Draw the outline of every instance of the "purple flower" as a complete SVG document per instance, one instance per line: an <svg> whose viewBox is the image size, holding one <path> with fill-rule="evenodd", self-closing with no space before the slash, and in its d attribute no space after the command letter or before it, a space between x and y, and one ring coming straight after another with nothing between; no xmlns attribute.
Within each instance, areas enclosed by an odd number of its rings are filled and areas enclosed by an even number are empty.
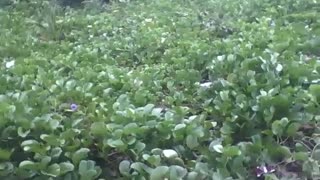
<svg viewBox="0 0 320 180"><path fill-rule="evenodd" d="M72 111L76 111L78 107L78 105L74 103L73 102L70 106L70 108Z"/></svg>
<svg viewBox="0 0 320 180"><path fill-rule="evenodd" d="M275 167L273 166L267 166L261 165L263 166L257 166L255 172L256 172L256 176L259 177L263 176L262 175L275 172Z"/></svg>

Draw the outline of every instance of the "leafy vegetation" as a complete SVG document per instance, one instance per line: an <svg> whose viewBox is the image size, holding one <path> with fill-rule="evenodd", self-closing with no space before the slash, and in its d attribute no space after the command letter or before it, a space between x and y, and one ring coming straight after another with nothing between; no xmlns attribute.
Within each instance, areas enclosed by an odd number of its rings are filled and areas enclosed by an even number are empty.
<svg viewBox="0 0 320 180"><path fill-rule="evenodd" d="M96 1L86 1L81 9L60 6L53 2L35 0L3 3L0 13L0 85L0 141L0 176L4 179L79 179L83 180L98 179L141 179L164 180L186 179L190 180L203 179L315 179L319 179L320 143L319 133L320 109L320 27L319 14L320 2L316 0L245 0L241 1L229 0L156 0L112 1L108 4L101 4Z"/></svg>

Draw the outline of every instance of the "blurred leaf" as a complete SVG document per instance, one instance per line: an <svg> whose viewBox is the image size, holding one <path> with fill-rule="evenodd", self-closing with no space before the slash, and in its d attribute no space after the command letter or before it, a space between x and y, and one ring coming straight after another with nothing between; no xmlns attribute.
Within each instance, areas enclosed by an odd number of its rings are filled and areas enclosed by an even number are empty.
<svg viewBox="0 0 320 180"><path fill-rule="evenodd" d="M55 163L56 164L53 164L49 166L48 166L46 170L42 170L41 172L46 175L53 177L56 177L60 175L60 167L59 165Z"/></svg>
<svg viewBox="0 0 320 180"><path fill-rule="evenodd" d="M315 84L311 84L313 85L310 85L309 90L310 88L310 93L317 98L318 102L320 99L320 85Z"/></svg>
<svg viewBox="0 0 320 180"><path fill-rule="evenodd" d="M115 147L120 148L126 145L124 143L121 139L112 140L114 139L108 139L107 142L108 145L112 147Z"/></svg>
<svg viewBox="0 0 320 180"><path fill-rule="evenodd" d="M60 168L60 172L61 170L60 174L62 175L66 173L70 172L74 170L74 165L69 162L63 162L59 164Z"/></svg>
<svg viewBox="0 0 320 180"><path fill-rule="evenodd" d="M60 145L59 138L53 135L42 134L41 136L40 134L40 138L46 142L50 145L54 146L58 146Z"/></svg>
<svg viewBox="0 0 320 180"><path fill-rule="evenodd" d="M55 158L59 158L60 154L61 156L62 150L60 147L56 147L56 148L51 149L51 152L50 157Z"/></svg>
<svg viewBox="0 0 320 180"><path fill-rule="evenodd" d="M187 174L188 172L185 168L175 165L172 166L171 165L169 171L170 169L170 179L180 179L184 178Z"/></svg>
<svg viewBox="0 0 320 180"><path fill-rule="evenodd" d="M99 173L95 166L95 162L91 160L87 161L83 160L81 160L79 166L79 173L81 177L81 180L91 180L95 179L95 177L99 175Z"/></svg>
<svg viewBox="0 0 320 180"><path fill-rule="evenodd" d="M308 159L308 153L302 152L298 152L294 153L294 159L300 161L298 160L305 161Z"/></svg>
<svg viewBox="0 0 320 180"><path fill-rule="evenodd" d="M122 161L121 161L119 165L119 170L122 175L128 176L130 172L130 162L126 160Z"/></svg>
<svg viewBox="0 0 320 180"><path fill-rule="evenodd" d="M139 129L138 125L135 123L130 123L126 125L125 125L123 129L124 134L132 134L136 133Z"/></svg>
<svg viewBox="0 0 320 180"><path fill-rule="evenodd" d="M227 146L229 147L224 147L223 150L223 154L230 157L241 155L241 152L238 147L234 146Z"/></svg>
<svg viewBox="0 0 320 180"><path fill-rule="evenodd" d="M315 149L312 153L313 156L312 157L313 159L319 161L320 159L320 149Z"/></svg>
<svg viewBox="0 0 320 180"><path fill-rule="evenodd" d="M163 150L162 152L164 156L164 157L169 158L174 158L178 157L178 156L177 152L171 149L165 149L167 150Z"/></svg>
<svg viewBox="0 0 320 180"><path fill-rule="evenodd" d="M91 125L90 129L92 134L95 135L100 135L102 136L107 134L108 132L108 131L104 122L95 122Z"/></svg>
<svg viewBox="0 0 320 180"><path fill-rule="evenodd" d="M191 149L193 149L199 146L198 139L198 138L192 135L188 135L186 139L186 142L187 146Z"/></svg>
<svg viewBox="0 0 320 180"><path fill-rule="evenodd" d="M273 122L272 125L272 130L273 134L280 136L284 133L283 132L284 128L279 120L277 120Z"/></svg>
<svg viewBox="0 0 320 180"><path fill-rule="evenodd" d="M289 136L295 136L300 127L300 124L296 123L292 123L287 127L286 132L288 135Z"/></svg>
<svg viewBox="0 0 320 180"><path fill-rule="evenodd" d="M145 144L141 142L137 142L135 146L135 150L136 149L138 153L143 151L145 149L146 145Z"/></svg>
<svg viewBox="0 0 320 180"><path fill-rule="evenodd" d="M197 180L198 178L198 173L196 172L189 172L187 176L187 180Z"/></svg>
<svg viewBox="0 0 320 180"><path fill-rule="evenodd" d="M30 130L26 130L24 131L22 127L19 127L18 130L18 135L23 138L25 138L30 132Z"/></svg>
<svg viewBox="0 0 320 180"><path fill-rule="evenodd" d="M169 167L165 166L159 166L157 167L152 171L150 175L150 179L157 180L161 180L166 179L164 178L168 175L169 169Z"/></svg>
<svg viewBox="0 0 320 180"><path fill-rule="evenodd" d="M87 158L88 154L90 151L89 149L85 148L80 148L80 149L73 153L72 156L72 160L73 164L77 165L80 161Z"/></svg>
<svg viewBox="0 0 320 180"><path fill-rule="evenodd" d="M38 170L39 168L39 164L31 161L25 160L26 161L22 161L19 165L19 168L31 170Z"/></svg>
<svg viewBox="0 0 320 180"><path fill-rule="evenodd" d="M0 159L3 160L9 160L12 153L13 152L5 149L1 149L0 147Z"/></svg>

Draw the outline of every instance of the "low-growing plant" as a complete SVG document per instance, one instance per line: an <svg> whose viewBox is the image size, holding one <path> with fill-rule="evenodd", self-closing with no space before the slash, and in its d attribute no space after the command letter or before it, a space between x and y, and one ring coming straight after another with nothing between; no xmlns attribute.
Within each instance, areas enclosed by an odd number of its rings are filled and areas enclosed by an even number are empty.
<svg viewBox="0 0 320 180"><path fill-rule="evenodd" d="M105 6L98 7L94 1L89 1L81 8L69 8L47 1L17 2L0 10L0 56L1 60L0 75L0 177L7 179L150 179L154 180L179 179L195 180L200 179L318 179L320 174L319 165L319 130L318 123L320 119L319 102L320 98L319 27L318 12L319 2L306 0L296 1L291 0L273 1L266 0L222 1L217 0L205 1L138 0L122 2L115 1Z"/></svg>

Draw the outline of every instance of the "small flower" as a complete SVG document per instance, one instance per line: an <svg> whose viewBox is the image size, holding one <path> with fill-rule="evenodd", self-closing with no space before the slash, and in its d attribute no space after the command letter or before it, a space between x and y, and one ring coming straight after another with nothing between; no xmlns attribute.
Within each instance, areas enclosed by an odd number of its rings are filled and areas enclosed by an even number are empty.
<svg viewBox="0 0 320 180"><path fill-rule="evenodd" d="M70 105L70 109L73 111L76 111L78 107L78 105L73 103Z"/></svg>
<svg viewBox="0 0 320 180"><path fill-rule="evenodd" d="M261 177L262 175L275 172L275 167L273 166L265 166L264 165L256 167L256 171L255 169L256 175L257 177Z"/></svg>

